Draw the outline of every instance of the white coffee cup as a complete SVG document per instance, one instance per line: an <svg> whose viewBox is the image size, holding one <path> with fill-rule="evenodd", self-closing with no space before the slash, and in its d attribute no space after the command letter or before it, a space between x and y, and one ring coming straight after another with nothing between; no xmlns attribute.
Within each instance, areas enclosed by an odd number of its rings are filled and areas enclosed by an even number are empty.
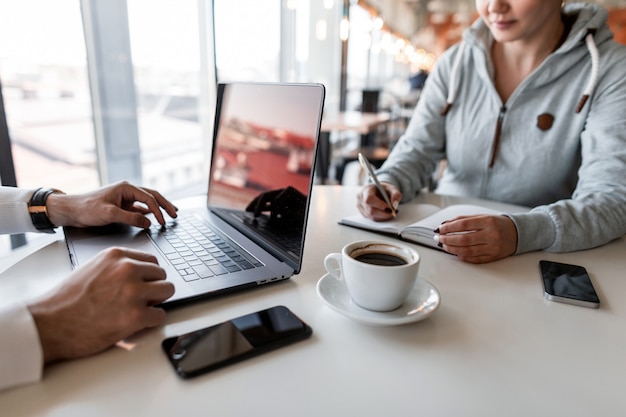
<svg viewBox="0 0 626 417"><path fill-rule="evenodd" d="M415 283L419 267L420 258L418 252L412 248L403 244L380 241L357 241L346 245L342 249L341 253L332 253L326 256L324 263L325 267L330 275L339 280L344 280L353 301L362 308L377 311L389 311L397 309L405 302Z"/></svg>

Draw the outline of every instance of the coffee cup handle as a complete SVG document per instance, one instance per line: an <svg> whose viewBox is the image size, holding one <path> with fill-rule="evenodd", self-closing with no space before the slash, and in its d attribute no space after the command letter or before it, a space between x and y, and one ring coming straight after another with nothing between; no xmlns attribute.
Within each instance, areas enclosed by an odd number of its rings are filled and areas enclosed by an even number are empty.
<svg viewBox="0 0 626 417"><path fill-rule="evenodd" d="M328 273L336 279L342 281L342 269L341 265L342 255L339 253L331 253L326 256L324 260L324 265Z"/></svg>

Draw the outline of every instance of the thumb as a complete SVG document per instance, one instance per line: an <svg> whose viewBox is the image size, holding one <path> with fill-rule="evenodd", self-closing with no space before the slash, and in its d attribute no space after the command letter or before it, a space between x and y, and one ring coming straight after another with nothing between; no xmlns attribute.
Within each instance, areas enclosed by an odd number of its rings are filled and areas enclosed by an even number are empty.
<svg viewBox="0 0 626 417"><path fill-rule="evenodd" d="M399 190L395 189L393 189L392 191L391 189L390 198L391 202L397 207L397 206L400 202L402 199L402 194Z"/></svg>

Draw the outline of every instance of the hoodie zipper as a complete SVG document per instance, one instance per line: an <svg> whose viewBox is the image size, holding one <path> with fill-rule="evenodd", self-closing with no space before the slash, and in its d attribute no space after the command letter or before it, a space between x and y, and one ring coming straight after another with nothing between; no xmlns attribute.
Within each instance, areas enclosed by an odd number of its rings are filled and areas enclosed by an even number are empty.
<svg viewBox="0 0 626 417"><path fill-rule="evenodd" d="M507 109L506 106L501 106L496 125L495 134L494 134L491 157L489 164L489 168L492 168L494 164L498 150L500 140L502 124L505 113Z"/></svg>

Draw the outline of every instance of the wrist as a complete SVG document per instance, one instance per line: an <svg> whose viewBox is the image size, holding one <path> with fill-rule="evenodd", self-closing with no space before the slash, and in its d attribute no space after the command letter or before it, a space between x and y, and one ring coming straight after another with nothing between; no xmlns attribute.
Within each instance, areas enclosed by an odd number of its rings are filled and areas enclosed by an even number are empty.
<svg viewBox="0 0 626 417"><path fill-rule="evenodd" d="M72 197L63 193L55 193L49 195L46 206L49 219L53 223L55 227L66 226L72 225L71 221L73 216Z"/></svg>
<svg viewBox="0 0 626 417"><path fill-rule="evenodd" d="M50 313L46 307L40 302L38 302L28 305L28 308L37 328L38 335L43 355L44 365L55 361L61 358L61 354L55 350L59 345L59 341L55 340L54 319L50 317Z"/></svg>

